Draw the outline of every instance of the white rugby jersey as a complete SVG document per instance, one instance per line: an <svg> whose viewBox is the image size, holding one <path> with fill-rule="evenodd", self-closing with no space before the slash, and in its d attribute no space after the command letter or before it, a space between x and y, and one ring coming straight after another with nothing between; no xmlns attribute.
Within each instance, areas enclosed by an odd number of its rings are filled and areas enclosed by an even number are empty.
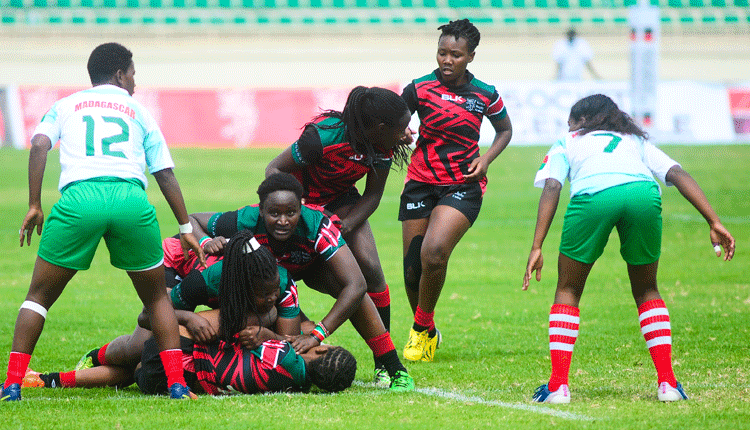
<svg viewBox="0 0 750 430"><path fill-rule="evenodd" d="M98 86L75 93L56 102L41 120L34 133L46 135L54 145L59 139L60 149L61 174L58 187L61 191L68 183L97 177L108 176L140 180L146 188L148 183L144 171L147 165L150 174L174 166L163 135L151 114L124 89L108 84Z"/></svg>
<svg viewBox="0 0 750 430"><path fill-rule="evenodd" d="M562 185L567 177L571 184L571 197L580 194L592 194L611 187L635 181L655 181L654 176L669 186L665 177L670 168L679 164L649 142L633 135L626 135L608 131L593 131L584 135L574 132L568 133L554 144L544 158L541 166L535 177L534 186L543 188L547 178L558 180Z"/></svg>

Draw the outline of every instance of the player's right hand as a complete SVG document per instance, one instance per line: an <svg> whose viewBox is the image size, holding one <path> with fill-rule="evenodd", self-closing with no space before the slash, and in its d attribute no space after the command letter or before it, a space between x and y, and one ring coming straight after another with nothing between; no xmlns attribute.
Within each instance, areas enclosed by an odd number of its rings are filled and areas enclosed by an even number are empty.
<svg viewBox="0 0 750 430"><path fill-rule="evenodd" d="M35 226L38 235L41 235L44 222L44 214L41 208L32 205L25 216L19 231L19 236L20 246L23 247L24 243L24 237L26 240L28 245L30 246Z"/></svg>
<svg viewBox="0 0 750 430"><path fill-rule="evenodd" d="M197 257L202 268L207 268L206 256L203 250L198 241L195 237L193 233L179 234L181 246L183 251L183 254L187 259L188 251L192 249Z"/></svg>
<svg viewBox="0 0 750 430"><path fill-rule="evenodd" d="M223 255L224 250L225 246L228 242L226 238L222 236L217 236L212 239L204 243L203 247L203 251L208 255Z"/></svg>
<svg viewBox="0 0 750 430"><path fill-rule="evenodd" d="M199 315L196 314L195 317L191 318L186 327L195 341L199 343L204 343L204 344L212 342L218 338L218 333L210 323L209 321Z"/></svg>
<svg viewBox="0 0 750 430"><path fill-rule="evenodd" d="M538 282L541 281L541 272L543 265L543 257L541 248L532 248L529 257L525 274L524 275L522 289L524 291L528 289L533 272L536 271L536 279Z"/></svg>

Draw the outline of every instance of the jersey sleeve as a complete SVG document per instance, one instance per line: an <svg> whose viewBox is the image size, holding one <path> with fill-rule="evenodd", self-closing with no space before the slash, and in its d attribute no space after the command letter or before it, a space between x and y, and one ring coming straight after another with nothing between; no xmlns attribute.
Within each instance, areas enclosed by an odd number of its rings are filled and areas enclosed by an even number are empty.
<svg viewBox="0 0 750 430"><path fill-rule="evenodd" d="M297 317L300 313L298 294L296 285L283 267L279 266L279 268L281 283L280 287L282 290L276 305L279 318L284 318L291 319Z"/></svg>
<svg viewBox="0 0 750 430"><path fill-rule="evenodd" d="M485 114L491 121L501 120L507 116L507 111L503 101L498 92L495 90L492 95L490 99L490 103L487 108Z"/></svg>
<svg viewBox="0 0 750 430"><path fill-rule="evenodd" d="M208 290L209 290L203 274L197 270L192 270L170 292L170 296L174 309L179 310L194 311L198 305L208 305L210 296ZM216 264L204 270L205 273Z"/></svg>
<svg viewBox="0 0 750 430"><path fill-rule="evenodd" d="M418 98L415 84L411 81L404 89L401 96L405 101L409 109L412 114L417 110L418 104Z"/></svg>
<svg viewBox="0 0 750 430"><path fill-rule="evenodd" d="M238 230L237 222L238 218L238 211L232 211L228 212L219 212L211 216L207 224L207 234L212 237L221 236L228 238L234 235Z"/></svg>
<svg viewBox="0 0 750 430"><path fill-rule="evenodd" d="M60 122L58 121L59 115L58 109L61 102L57 101L44 116L34 131L34 135L41 134L47 136L51 142L51 148L55 145L60 138L61 134Z"/></svg>
<svg viewBox="0 0 750 430"><path fill-rule="evenodd" d="M646 165L657 178L667 186L672 186L673 184L666 181L666 175L673 166L681 166L676 161L672 159L654 145L645 140L643 150L643 160Z"/></svg>
<svg viewBox="0 0 750 430"><path fill-rule="evenodd" d="M143 115L144 139L143 144L146 163L151 174L166 169L175 167L174 163L172 159L164 136L155 120L145 108L142 109Z"/></svg>
<svg viewBox="0 0 750 430"><path fill-rule="evenodd" d="M301 165L309 165L317 163L322 158L323 152L323 147L320 135L318 129L313 125L308 125L303 132L300 137L292 146L292 156L296 164Z"/></svg>
<svg viewBox="0 0 750 430"><path fill-rule="evenodd" d="M535 187L544 188L547 179L554 179L561 183L559 184L564 184L565 179L568 175L570 167L565 152L563 142L559 139L558 142L551 147L550 151L546 154L538 171L535 176L534 185Z"/></svg>
<svg viewBox="0 0 750 430"><path fill-rule="evenodd" d="M323 217L321 221L320 226L315 244L315 249L322 257L326 261L332 257L338 250L340 248L346 244L339 230L331 220L327 217Z"/></svg>

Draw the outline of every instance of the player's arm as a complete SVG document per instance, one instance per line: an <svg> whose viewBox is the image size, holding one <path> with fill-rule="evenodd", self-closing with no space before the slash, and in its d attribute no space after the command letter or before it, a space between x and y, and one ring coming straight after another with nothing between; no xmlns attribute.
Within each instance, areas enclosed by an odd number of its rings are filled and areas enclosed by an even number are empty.
<svg viewBox="0 0 750 430"><path fill-rule="evenodd" d="M295 161L292 154L292 146L290 146L285 149L268 164L265 171L265 176L268 177L273 174L283 172L290 173L300 167Z"/></svg>
<svg viewBox="0 0 750 430"><path fill-rule="evenodd" d="M348 213L341 217L341 224L339 229L345 237L352 231L357 229L372 215L379 205L383 195L390 169L380 169L378 170L369 172L366 177L366 182L365 189L361 197L356 204L351 207Z"/></svg>
<svg viewBox="0 0 750 430"><path fill-rule="evenodd" d="M532 247L528 260L525 274L523 280L523 285L522 290L527 290L533 272L536 271L536 280L541 281L541 270L543 266L542 246L550 227L556 212L562 187L561 183L555 179L549 178L546 181L540 198L538 210L537 220Z"/></svg>
<svg viewBox="0 0 750 430"><path fill-rule="evenodd" d="M215 215L215 212L204 212L200 213L194 213L189 216L195 236L200 238L203 250L208 255L222 255L227 241L224 236L212 236L209 231L208 224L212 216ZM211 240L207 240L206 238L211 238Z"/></svg>
<svg viewBox="0 0 750 430"><path fill-rule="evenodd" d="M192 227L190 222L182 193L173 171L170 167L152 173L180 226L180 241L184 254L189 249L193 250L198 258L202 267L206 267L206 257L198 241L192 233ZM182 226L188 226L187 228Z"/></svg>
<svg viewBox="0 0 750 430"><path fill-rule="evenodd" d="M711 206L701 188L688 172L682 169L678 164L669 169L666 175L666 180L674 185L680 192L702 215L709 225L710 229L710 238L713 246L720 245L725 250L725 260L728 261L732 259L735 251L735 240L728 230L724 227L715 211ZM715 251L717 256L721 256L721 248Z"/></svg>
<svg viewBox="0 0 750 430"><path fill-rule="evenodd" d="M327 260L325 264L326 271L337 280L336 284L344 286L338 293L328 292L337 299L328 313L320 322L327 330L329 335L349 319L359 306L366 291L366 283L357 263L348 246L344 245L338 249L336 253ZM301 353L321 344L317 337L311 336L302 336L293 341L292 345L297 353Z"/></svg>
<svg viewBox="0 0 750 430"><path fill-rule="evenodd" d="M497 157L509 144L512 136L512 125L509 117L506 113L501 119L491 120L491 123L496 133L491 145L485 153L473 160L468 169L468 174L463 176L467 182L475 182L480 180L486 176L489 166Z"/></svg>
<svg viewBox="0 0 750 430"><path fill-rule="evenodd" d="M36 134L31 141L31 146L29 158L28 174L29 188L29 209L23 220L19 233L20 246L23 247L25 237L28 245L31 245L31 240L35 226L38 235L41 235L42 229L44 222L44 215L41 204L41 191L48 153L52 146L52 143L49 137L43 134Z"/></svg>

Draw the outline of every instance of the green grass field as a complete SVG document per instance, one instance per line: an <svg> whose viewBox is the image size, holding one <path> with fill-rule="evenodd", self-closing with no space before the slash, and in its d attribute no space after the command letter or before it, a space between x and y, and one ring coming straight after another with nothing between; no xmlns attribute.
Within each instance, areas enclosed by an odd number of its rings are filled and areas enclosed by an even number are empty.
<svg viewBox="0 0 750 430"><path fill-rule="evenodd" d="M142 395L134 385L125 389L23 389L24 402L0 404L0 429L63 428L90 429L339 428L414 429L475 428L641 429L750 428L750 329L750 265L745 251L750 235L750 172L742 160L750 160L750 146L668 146L663 148L695 177L737 241L737 255L728 263L713 256L706 223L674 188L663 188L664 230L659 284L672 318L675 371L691 400L668 405L657 402L655 371L641 334L616 233L591 273L581 305L581 328L571 367L572 404L559 406L537 405L529 400L535 388L549 377L547 321L555 285L557 248L567 198L562 202L545 246L546 263L541 284L534 281L528 292L520 288L533 233L540 190L532 187L533 178L546 147L510 147L491 165L489 186L479 219L454 251L435 319L445 338L434 363L406 363L418 386L415 393L395 394L369 386L373 366L370 351L350 325L343 326L329 340L354 352L359 364L355 386L341 394L283 394L211 398L206 396L195 402L176 402ZM107 250L102 244L90 270L77 275L48 315L46 327L30 364L38 371L70 370L84 352L132 330L141 306L125 274L109 266ZM224 150L174 149L177 174L190 212L231 210L257 201L256 190L267 162L280 150ZM33 267L38 236L30 248L18 246L18 228L27 209L27 152L2 149L0 163L6 169L0 189L0 246L6 250L0 257L0 369L4 372L18 308L25 296ZM392 172L382 204L370 220L392 296L392 336L400 355L412 320L403 289L400 224L395 218L404 172ZM303 286L299 289L301 306L311 318L322 318L332 300ZM163 236L174 235L178 226L152 178L148 194L158 210ZM46 215L57 198L58 152L51 152L44 184L43 201Z"/></svg>

